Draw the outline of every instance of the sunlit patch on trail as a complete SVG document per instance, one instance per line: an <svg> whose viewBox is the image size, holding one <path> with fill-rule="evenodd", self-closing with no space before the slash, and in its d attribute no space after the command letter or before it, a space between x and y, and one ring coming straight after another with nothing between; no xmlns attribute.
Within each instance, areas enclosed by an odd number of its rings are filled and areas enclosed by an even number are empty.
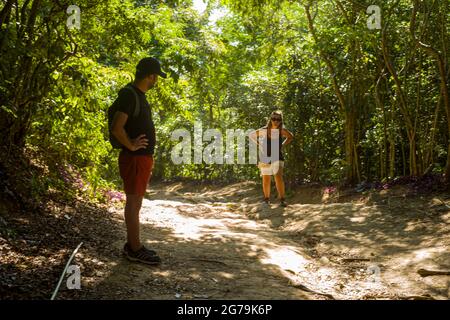
<svg viewBox="0 0 450 320"><path fill-rule="evenodd" d="M296 273L304 272L306 267L310 262L302 256L296 252L293 248L285 247L279 247L273 248L264 249L267 257L260 260L264 264L272 264L278 266L280 269L288 271L289 270Z"/></svg>
<svg viewBox="0 0 450 320"><path fill-rule="evenodd" d="M150 200L144 199L141 214L141 219L144 224L151 224L157 227L170 227L173 231L175 237L181 238L187 240L200 240L206 236L210 237L213 236L217 240L230 236L239 237L239 231L235 230L231 230L231 228L250 228L255 230L261 228L256 222L243 219L239 216L231 212L227 212L227 206L223 206L219 207L206 204L192 204L178 201L160 200ZM207 218L213 215L216 211L220 211L220 218ZM241 232L242 236L248 235Z"/></svg>

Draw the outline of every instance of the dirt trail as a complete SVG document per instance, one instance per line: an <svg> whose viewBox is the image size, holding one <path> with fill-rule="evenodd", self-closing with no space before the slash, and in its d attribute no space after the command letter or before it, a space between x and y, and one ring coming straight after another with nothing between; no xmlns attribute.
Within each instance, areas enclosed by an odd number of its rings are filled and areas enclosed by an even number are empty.
<svg viewBox="0 0 450 320"><path fill-rule="evenodd" d="M339 198L340 203L333 203L321 191L312 189L299 190L290 199L291 205L284 209L273 203L270 208L262 205L258 188L252 183L242 183L223 187L203 187L179 184L153 186L144 201L141 213L142 237L146 244L159 252L164 262L159 268L130 263L118 256L109 261L109 272L84 285L93 288L91 298L153 299L399 299L448 299L450 276L434 276L423 278L417 273L417 269L450 270L450 209L444 212L435 199L408 199L403 196L378 194L378 198L371 196L360 199L356 196ZM112 244L120 252L123 241Z"/></svg>

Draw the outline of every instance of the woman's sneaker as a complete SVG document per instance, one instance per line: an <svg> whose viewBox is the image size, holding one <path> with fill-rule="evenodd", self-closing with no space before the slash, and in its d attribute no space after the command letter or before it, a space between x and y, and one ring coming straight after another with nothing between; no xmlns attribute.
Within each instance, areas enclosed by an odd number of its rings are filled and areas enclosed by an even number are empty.
<svg viewBox="0 0 450 320"><path fill-rule="evenodd" d="M288 206L285 200L286 199L281 199L280 202L280 206L285 207L287 207Z"/></svg>
<svg viewBox="0 0 450 320"><path fill-rule="evenodd" d="M136 251L132 251L128 244L125 244L124 249L124 254L128 260L135 262L140 262L146 264L153 265L157 265L161 263L161 258L157 255L155 251L151 250L148 249L143 246L138 250Z"/></svg>
<svg viewBox="0 0 450 320"><path fill-rule="evenodd" d="M264 198L263 202L265 203L263 204L270 205L270 198Z"/></svg>

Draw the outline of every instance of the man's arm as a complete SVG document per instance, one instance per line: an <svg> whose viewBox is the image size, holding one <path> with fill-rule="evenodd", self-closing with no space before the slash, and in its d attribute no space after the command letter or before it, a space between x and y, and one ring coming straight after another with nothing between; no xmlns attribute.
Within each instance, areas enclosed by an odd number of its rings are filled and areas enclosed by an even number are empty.
<svg viewBox="0 0 450 320"><path fill-rule="evenodd" d="M144 138L147 136L144 134L140 135L137 139L130 140L124 128L128 118L128 116L126 113L118 111L115 115L113 120L112 129L112 133L121 144L131 151L136 151L140 149L146 148L148 144L148 139Z"/></svg>

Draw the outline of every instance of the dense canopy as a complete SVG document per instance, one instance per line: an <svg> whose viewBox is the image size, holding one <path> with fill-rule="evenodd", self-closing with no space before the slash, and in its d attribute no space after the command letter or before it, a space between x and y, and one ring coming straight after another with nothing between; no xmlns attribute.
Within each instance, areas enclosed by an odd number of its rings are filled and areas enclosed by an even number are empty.
<svg viewBox="0 0 450 320"><path fill-rule="evenodd" d="M147 95L153 107L158 139L154 177L167 179L177 177L226 181L258 177L255 165L211 165L205 164L175 165L171 163L171 150L177 142L171 139L172 132L183 127L192 131L195 121L201 121L203 128L216 128L225 134L227 129L247 129L263 127L271 111L279 109L284 112L285 124L295 135L294 143L285 151L290 165L285 169L289 182L357 183L363 181L385 181L400 176L417 176L450 173L449 133L450 129L449 75L450 35L450 1L426 0L353 1L337 0L268 1L243 1L239 0L209 1L202 11L202 1L78 1L79 23L77 28L77 10L70 1L22 0L5 0L0 3L0 126L2 146L35 146L62 162L76 166L94 188L117 180L117 154L108 143L105 116L119 89L132 80L136 63L141 57L152 56L159 58L170 76Z"/></svg>

